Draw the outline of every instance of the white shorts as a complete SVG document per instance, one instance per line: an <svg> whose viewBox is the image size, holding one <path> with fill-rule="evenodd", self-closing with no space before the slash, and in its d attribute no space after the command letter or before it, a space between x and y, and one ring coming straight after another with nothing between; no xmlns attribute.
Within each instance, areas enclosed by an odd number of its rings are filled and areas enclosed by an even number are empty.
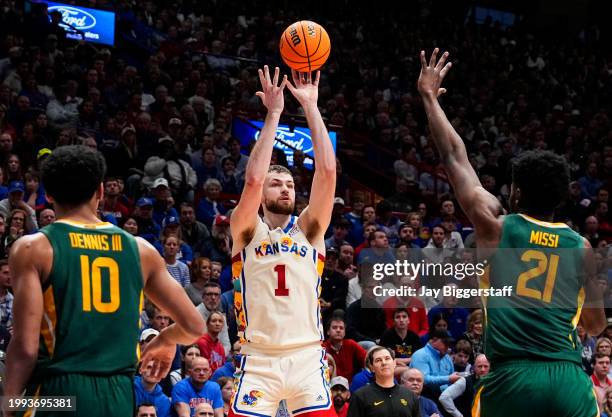
<svg viewBox="0 0 612 417"><path fill-rule="evenodd" d="M236 370L235 393L232 402L232 410L234 414L242 416L275 417L280 400L286 400L287 408L292 415L298 415L309 412L329 409L332 404L330 389L329 371L324 349L318 346L304 349L286 356L274 357L276 356L244 355L240 365Z"/></svg>

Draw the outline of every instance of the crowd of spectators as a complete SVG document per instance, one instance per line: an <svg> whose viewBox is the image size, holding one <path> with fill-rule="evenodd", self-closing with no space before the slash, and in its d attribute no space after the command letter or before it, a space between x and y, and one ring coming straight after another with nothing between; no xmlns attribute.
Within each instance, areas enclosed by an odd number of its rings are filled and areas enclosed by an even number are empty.
<svg viewBox="0 0 612 417"><path fill-rule="evenodd" d="M325 321L334 406L340 417L347 414L352 393L376 380L374 365L367 362L367 350L381 343L393 356L395 380L413 392L423 415L465 415L476 379L489 370L482 346L483 317L478 304L459 306L455 297L421 300L414 297L373 298L372 264L410 258L416 249L429 248L443 261L452 249L474 247L473 230L457 206L431 140L415 85L419 69L418 50L437 46L450 50L454 64L443 105L452 123L466 143L470 160L485 187L507 207L512 159L526 149L550 149L566 157L572 176L568 197L556 215L601 249L599 282L608 293L607 247L612 240L609 206L612 183L612 56L603 54L604 41L597 30L585 30L554 46L519 19L511 28L490 22L478 23L450 13L439 15L429 1L418 1L408 9L366 7L370 13L337 1L324 6L316 20L326 27L332 40L332 56L322 71L319 104L323 115L338 133L338 182L333 217L325 241L327 250L320 303ZM207 322L207 333L190 346L178 346L172 374L165 380L154 380L145 373L134 380L143 415L167 416L174 409L179 416L227 413L233 387L231 378L241 357L232 300L230 213L242 189L249 148L232 135L232 121L237 116L262 117L264 109L255 94L258 88L257 67L280 65L276 39L287 25L313 12L301 4L279 7L272 2L156 1L66 1L91 7L112 8L118 13L116 48L66 39L57 16L48 16L45 8L33 3L29 12L14 1L0 0L0 23L4 29L0 39L0 258L7 258L12 242L56 220L38 175L38 167L56 147L78 143L100 150L109 165L99 217L151 242L164 258L170 274L181 284ZM586 334L579 325L585 371L591 375L605 413L612 408L612 383L608 377L612 327L599 340ZM8 266L0 260L0 340L5 345L10 337L12 299ZM304 154L297 150L291 168L296 184L296 215L307 205L312 172L304 166ZM141 347L171 322L168 313L146 303ZM387 186L382 190L351 186L350 179L360 178L358 170L343 170L342 165L354 167L355 156ZM397 276L383 285L391 288L415 282ZM271 163L287 165L285 153L275 150ZM285 111L299 118L297 103L288 99Z"/></svg>

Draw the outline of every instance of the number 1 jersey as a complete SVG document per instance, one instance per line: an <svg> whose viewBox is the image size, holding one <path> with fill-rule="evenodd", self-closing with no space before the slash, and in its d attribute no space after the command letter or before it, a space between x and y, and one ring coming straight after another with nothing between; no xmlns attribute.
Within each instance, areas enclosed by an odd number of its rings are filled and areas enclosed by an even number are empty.
<svg viewBox="0 0 612 417"><path fill-rule="evenodd" d="M123 230L108 223L82 224L65 220L60 220L40 230L48 239L53 249L53 265L49 276L43 287L44 313L41 325L39 354L35 376L71 373L79 373L105 375L134 372L137 360L137 348L139 332L139 318L142 299L143 281L139 253L135 239Z"/></svg>
<svg viewBox="0 0 612 417"><path fill-rule="evenodd" d="M289 223L284 229L278 228L271 230L259 217L251 243L232 258L232 274L235 281L235 307L239 333L243 346L243 353L267 352L265 353L287 352L287 350L320 343L323 338L319 301L321 279L324 263L324 256L313 247L297 224L297 217L292 216Z"/></svg>

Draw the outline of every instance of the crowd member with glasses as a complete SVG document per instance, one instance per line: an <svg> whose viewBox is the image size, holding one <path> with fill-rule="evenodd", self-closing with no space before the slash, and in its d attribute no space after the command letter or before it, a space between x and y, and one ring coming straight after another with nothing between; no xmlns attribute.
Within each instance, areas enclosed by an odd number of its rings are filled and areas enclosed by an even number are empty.
<svg viewBox="0 0 612 417"><path fill-rule="evenodd" d="M217 282L211 281L204 284L202 295L202 302L197 307L198 312L202 315L203 318L206 322L213 311L222 311L221 304L221 287ZM221 331L218 336L225 352L231 352L231 346L227 324L227 317L222 313L224 317L224 322Z"/></svg>

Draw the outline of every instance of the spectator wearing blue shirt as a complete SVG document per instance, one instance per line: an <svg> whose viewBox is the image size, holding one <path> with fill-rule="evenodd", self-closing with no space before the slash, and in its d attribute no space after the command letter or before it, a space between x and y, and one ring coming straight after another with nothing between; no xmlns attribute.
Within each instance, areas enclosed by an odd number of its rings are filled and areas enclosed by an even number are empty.
<svg viewBox="0 0 612 417"><path fill-rule="evenodd" d="M166 396L163 392L159 382L162 378L155 378L149 375L152 368L152 364L148 364L142 375L134 378L134 386L136 406L137 407L145 403L152 404L155 408L157 417L170 417L170 398Z"/></svg>
<svg viewBox="0 0 612 417"><path fill-rule="evenodd" d="M367 368L365 368L353 376L350 386L350 392L352 393L364 386L371 383L375 381L375 376L373 372Z"/></svg>
<svg viewBox="0 0 612 417"><path fill-rule="evenodd" d="M211 369L208 360L202 357L196 357L188 366L189 377L177 383L172 390L172 404L178 416L179 417L189 417L194 416L197 405L204 402L211 404L214 410L215 417L223 417L223 402L221 390L218 384L209 380Z"/></svg>
<svg viewBox="0 0 612 417"><path fill-rule="evenodd" d="M42 209L47 203L46 194L43 186L40 182L40 177L38 173L34 172L26 172L24 176L25 178L25 191L24 200L31 207L36 210Z"/></svg>
<svg viewBox="0 0 612 417"><path fill-rule="evenodd" d="M236 341L232 346L231 355L231 360L227 360L224 365L220 367L215 371L210 379L211 381L216 382L222 377L233 377L234 373L236 372L236 368L239 364L242 358L240 354L241 345L240 341Z"/></svg>
<svg viewBox="0 0 612 417"><path fill-rule="evenodd" d="M453 372L454 368L453 362L448 353L449 347L452 342L452 338L443 330L433 330L430 334L430 340L425 346L414 353L411 358L410 368L415 368L421 371L424 376L424 395L429 398L437 400L443 390L451 384L457 381L460 377L458 374Z"/></svg>
<svg viewBox="0 0 612 417"><path fill-rule="evenodd" d="M587 167L587 170L584 176L579 178L578 180L586 197L590 199L595 199L599 190L603 184L597 177L598 172L598 168L596 162L590 162Z"/></svg>
<svg viewBox="0 0 612 417"><path fill-rule="evenodd" d="M163 220L162 225L161 239L163 240L168 236L176 236L179 240L179 248L176 259L186 264L190 264L193 260L193 252L190 246L182 240L182 234L178 218L173 216L168 216ZM159 252L163 257L163 245L158 241L156 241L153 245Z"/></svg>
<svg viewBox="0 0 612 417"><path fill-rule="evenodd" d="M369 247L361 250L358 256L358 264L367 263L373 264L380 263L384 264L387 263L391 264L395 263L396 258L393 252L390 248L389 241L387 234L383 229L379 228L373 233L368 236Z"/></svg>
<svg viewBox="0 0 612 417"><path fill-rule="evenodd" d="M8 196L9 192L8 187L4 186L4 168L0 166L0 201L6 199Z"/></svg>
<svg viewBox="0 0 612 417"><path fill-rule="evenodd" d="M469 315L469 311L466 309L461 307L457 307L458 299L454 296L450 295L448 296L444 296L441 303L435 306L427 313L430 320L430 328L434 328L433 323L431 323L431 319L442 313L448 324L448 330L453 338L457 340L467 331L467 319ZM447 286L456 286L456 284L447 284Z"/></svg>
<svg viewBox="0 0 612 417"><path fill-rule="evenodd" d="M227 210L219 200L219 197L222 189L220 181L210 177L204 184L204 188L205 196L200 201L197 208L196 215L197 220L201 222L211 229L213 221L217 215L222 214L222 215L226 214Z"/></svg>
<svg viewBox="0 0 612 417"><path fill-rule="evenodd" d="M183 288L190 284L190 274L189 267L184 263L178 260L177 256L180 246L180 242L177 236L169 235L163 239L163 255L167 269L170 274Z"/></svg>
<svg viewBox="0 0 612 417"><path fill-rule="evenodd" d="M439 417L443 414L439 410L435 402L421 395L424 387L424 375L419 369L413 368L409 368L401 375L401 384L417 395L419 402L420 417Z"/></svg>
<svg viewBox="0 0 612 417"><path fill-rule="evenodd" d="M351 211L345 214L345 218L352 224L347 239L352 246L355 247L362 243L363 239L363 223L361 215L363 208L365 205L365 199L363 193L359 191L354 191L352 198L352 207Z"/></svg>
<svg viewBox="0 0 612 417"><path fill-rule="evenodd" d="M136 208L134 212L134 217L138 224L138 236L153 244L159 237L161 229L159 225L153 221L153 201L149 198L143 197L136 201Z"/></svg>
<svg viewBox="0 0 612 417"><path fill-rule="evenodd" d="M175 208L171 206L169 202L172 195L169 186L168 181L164 178L158 178L154 181L151 189L153 197L152 199L153 203L153 219L158 225L162 225L164 219L171 217L178 218L178 213Z"/></svg>

